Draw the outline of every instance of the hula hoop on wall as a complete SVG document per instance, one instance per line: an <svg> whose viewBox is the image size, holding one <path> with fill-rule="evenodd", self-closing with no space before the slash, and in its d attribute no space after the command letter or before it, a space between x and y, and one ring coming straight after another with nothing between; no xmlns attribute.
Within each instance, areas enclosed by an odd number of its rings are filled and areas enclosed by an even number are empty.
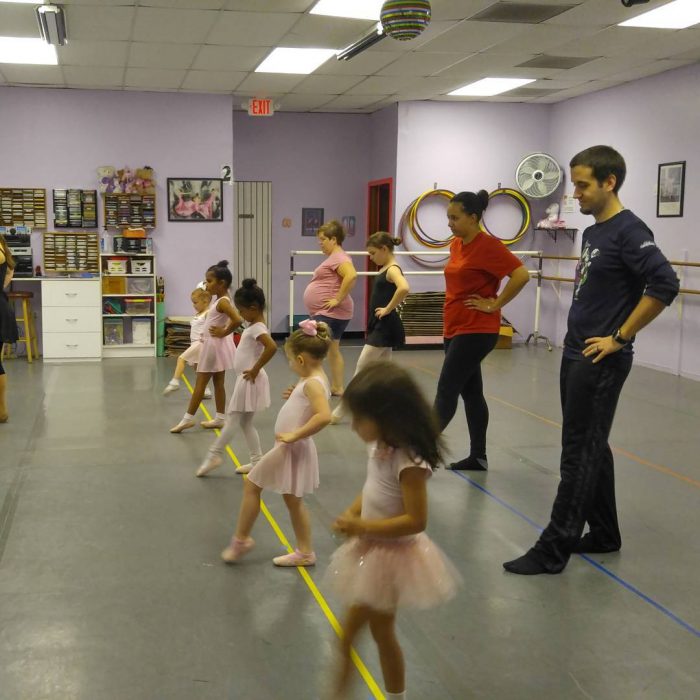
<svg viewBox="0 0 700 700"><path fill-rule="evenodd" d="M403 245L407 251L412 252L406 244L406 237L409 232L415 241L420 245L433 250L438 250L449 247L452 241L452 236L442 240L433 238L422 229L418 217L418 211L422 203L433 196L451 200L455 193L445 189L427 190L410 203L402 215L399 225L399 229ZM434 258L427 260L420 258L417 252L410 256L415 262L425 266L429 266L443 262L448 259L448 255L444 258Z"/></svg>
<svg viewBox="0 0 700 700"><path fill-rule="evenodd" d="M522 218L521 226L514 238L503 238L496 235L487 229L482 219L480 226L483 231L500 240L506 245L510 246L521 240L526 234L529 228L531 221L531 211L529 203L522 193L516 190L509 188L499 188L489 193L489 200L498 196L506 196L510 197L516 201L520 207Z"/></svg>

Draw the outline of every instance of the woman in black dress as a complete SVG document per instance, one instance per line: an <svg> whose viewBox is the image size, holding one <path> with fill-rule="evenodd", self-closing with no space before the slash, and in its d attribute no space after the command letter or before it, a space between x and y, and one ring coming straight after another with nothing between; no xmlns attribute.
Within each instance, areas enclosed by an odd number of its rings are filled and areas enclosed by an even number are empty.
<svg viewBox="0 0 700 700"><path fill-rule="evenodd" d="M396 309L403 301L410 291L409 285L394 257L394 246L400 243L401 239L393 238L387 232L375 232L367 241L366 247L372 262L380 268L373 285L370 300L370 316L367 327L368 335L355 369L355 375L369 362L379 360L391 360L392 348L402 345L405 341L405 334L402 322ZM343 416L343 406L342 401L332 413L331 424L339 423Z"/></svg>
<svg viewBox="0 0 700 700"><path fill-rule="evenodd" d="M0 347L6 343L15 343L18 338L18 330L13 309L4 290L9 285L16 265L3 236L0 234ZM0 424L8 421L8 414L6 402L6 374L0 358Z"/></svg>

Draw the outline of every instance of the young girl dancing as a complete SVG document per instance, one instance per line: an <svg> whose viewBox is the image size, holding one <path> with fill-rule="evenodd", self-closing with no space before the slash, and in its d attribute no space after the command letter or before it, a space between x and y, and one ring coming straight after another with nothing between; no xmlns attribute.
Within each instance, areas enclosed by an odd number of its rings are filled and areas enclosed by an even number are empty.
<svg viewBox="0 0 700 700"><path fill-rule="evenodd" d="M270 406L270 393L268 376L263 368L276 353L277 347L270 335L265 323L264 311L266 302L264 293L254 279L245 279L234 295L234 303L242 318L249 324L241 336L234 359L234 369L236 373L236 381L223 429L196 473L197 477L203 477L221 465L223 451L233 435L236 425L240 425L250 454L250 463L240 466L236 469L236 473L248 473L255 464L260 460L262 451L259 436L252 423L255 413Z"/></svg>
<svg viewBox="0 0 700 700"><path fill-rule="evenodd" d="M391 237L389 233L379 231L371 235L367 241L366 247L372 262L380 268L374 280L370 300L371 313L367 326L368 336L357 362L355 375L369 362L382 359L389 360L392 355L392 348L401 345L405 342L405 334L402 322L396 309L403 302L410 290L408 283L395 259L394 246L400 243L401 239ZM332 414L332 424L338 424L344 415L344 403L341 401Z"/></svg>
<svg viewBox="0 0 700 700"><path fill-rule="evenodd" d="M321 366L328 352L331 338L328 326L322 322L307 319L299 324L300 328L291 335L284 346L291 368L302 378L291 390L275 424L276 442L274 447L253 467L244 483L244 492L235 532L229 546L220 554L226 563L234 563L255 546L250 533L260 511L261 491L269 489L282 494L290 515L298 546L294 552L274 558L273 563L278 566L312 566L317 562L312 546L309 516L302 499L304 494L313 492L319 486L319 474L317 452L311 436L329 424L331 415L329 405L330 387Z"/></svg>
<svg viewBox="0 0 700 700"><path fill-rule="evenodd" d="M355 376L345 390L343 400L352 415L352 427L370 449L364 490L334 524L334 529L350 538L333 554L327 574L327 581L348 608L341 645L342 660L335 679L333 699L342 698L348 687L352 669L350 653L354 639L364 625L368 624L378 648L387 698L405 698L405 672L403 655L395 634L395 618L398 606L427 608L453 597L460 577L440 550L424 532L427 521L426 481L441 460L440 430L431 409L414 381L406 371L392 362L373 362Z"/></svg>
<svg viewBox="0 0 700 700"><path fill-rule="evenodd" d="M172 378L163 391L163 396L179 390L181 381L187 363L196 368L198 363L202 345L203 334L209 305L211 304L211 294L199 286L191 293L191 300L194 308L197 313L190 321L191 328L190 337L191 344L177 359L176 368ZM207 386L203 398L212 398Z"/></svg>
<svg viewBox="0 0 700 700"><path fill-rule="evenodd" d="M220 428L224 426L226 401L225 388L225 371L233 368L235 350L235 346L230 336L243 320L233 307L228 292L233 279L227 261L223 260L208 269L206 275L207 291L217 298L210 306L203 332L202 346L197 370L195 387L186 412L180 422L171 429L170 433L179 433L195 426L194 415L202 399L209 380L213 378L216 412L216 416L213 420L200 422L203 428Z"/></svg>

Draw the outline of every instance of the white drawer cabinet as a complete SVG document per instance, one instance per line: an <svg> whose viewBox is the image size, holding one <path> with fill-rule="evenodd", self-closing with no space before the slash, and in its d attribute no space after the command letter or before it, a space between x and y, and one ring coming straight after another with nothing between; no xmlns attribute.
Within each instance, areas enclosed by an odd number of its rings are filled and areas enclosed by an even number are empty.
<svg viewBox="0 0 700 700"><path fill-rule="evenodd" d="M87 280L46 279L42 281L42 314L43 348L44 359L50 361L100 360L102 352L101 305L101 289L100 280L96 278Z"/></svg>

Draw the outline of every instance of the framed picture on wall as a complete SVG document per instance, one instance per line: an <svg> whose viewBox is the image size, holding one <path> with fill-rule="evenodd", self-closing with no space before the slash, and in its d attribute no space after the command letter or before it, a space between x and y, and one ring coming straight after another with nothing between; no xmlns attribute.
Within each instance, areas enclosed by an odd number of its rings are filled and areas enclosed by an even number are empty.
<svg viewBox="0 0 700 700"><path fill-rule="evenodd" d="M342 225L345 231L348 236L354 236L356 231L356 216L343 216L341 220Z"/></svg>
<svg viewBox="0 0 700 700"><path fill-rule="evenodd" d="M324 216L324 208L302 208L302 227L301 236L316 236L319 227L323 224Z"/></svg>
<svg viewBox="0 0 700 700"><path fill-rule="evenodd" d="M657 217L683 217L685 173L686 161L659 164L657 192Z"/></svg>
<svg viewBox="0 0 700 700"><path fill-rule="evenodd" d="M177 222L223 222L222 180L211 178L167 178L168 206L168 221Z"/></svg>

